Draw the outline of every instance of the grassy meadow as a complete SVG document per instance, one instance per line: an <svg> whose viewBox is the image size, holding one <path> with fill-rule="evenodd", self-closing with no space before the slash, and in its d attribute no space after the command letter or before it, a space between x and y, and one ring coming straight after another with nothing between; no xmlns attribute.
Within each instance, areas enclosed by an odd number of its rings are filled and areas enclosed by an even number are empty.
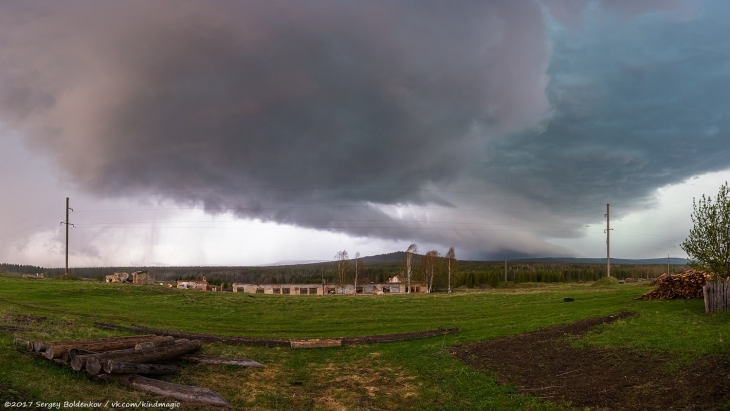
<svg viewBox="0 0 730 411"><path fill-rule="evenodd" d="M569 404L554 404L518 392L515 388L496 384L492 374L467 367L449 354L449 346L532 331L553 325L630 310L640 314L596 329L576 344L629 348L672 353L677 365L688 364L707 354L730 354L730 313L705 315L702 300L650 301L633 300L650 288L645 283L597 286L588 283L532 284L450 294L369 296L287 296L234 293L217 293L81 281L40 280L0 277L0 323L26 321L39 331L16 334L26 338L60 339L97 337L122 334L92 327L94 321L127 325L134 324L196 332L231 335L300 338L337 337L393 333L459 326L461 333L434 338L402 342L304 350L213 344L204 344L202 354L254 359L268 366L264 369L241 369L230 366L182 365L180 373L162 378L174 382L212 388L238 409L257 410L479 410L544 410L569 409ZM39 361L12 348L12 333L0 333L0 400L69 401L122 401L155 400L153 396L110 383L102 383L51 362ZM563 297L575 298L575 302L565 303Z"/></svg>

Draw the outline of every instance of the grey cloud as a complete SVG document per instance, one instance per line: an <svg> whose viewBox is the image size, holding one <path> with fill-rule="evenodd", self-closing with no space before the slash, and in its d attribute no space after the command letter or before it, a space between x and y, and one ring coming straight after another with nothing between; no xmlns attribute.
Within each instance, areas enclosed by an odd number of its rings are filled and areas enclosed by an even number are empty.
<svg viewBox="0 0 730 411"><path fill-rule="evenodd" d="M728 130L720 94L691 70L707 71L677 56L698 37L714 42L720 41L696 22L692 38L678 38L669 22L647 27L643 21L617 34L612 28L588 32L589 38L550 38L542 6L536 2L493 1L485 2L385 1L351 2L319 0L304 2L123 2L5 3L0 6L0 121L26 133L28 145L47 153L79 187L102 197L153 195L217 212L233 209L240 216L373 237L453 244L476 253L536 255L570 253L543 240L547 236L576 237L587 218L575 214L606 202L623 201L630 207L650 203L655 187L728 165L709 140L698 145L688 139L688 133L711 118L713 142L721 140ZM381 207L400 204L452 206L456 212L431 211L429 217L455 220L454 214L475 223L474 231L425 230L386 213ZM502 231L485 223L521 222L534 225L550 219L557 231ZM564 19L584 11L574 2L541 2ZM640 13L662 7L645 1L642 7L603 2L621 13ZM695 60L719 65L716 56L696 50ZM458 195L461 189L514 197ZM465 217L463 207L484 207L483 211ZM680 84L688 77L701 91Z"/></svg>
<svg viewBox="0 0 730 411"><path fill-rule="evenodd" d="M311 2L250 2L246 3L146 2L109 3L79 2L3 6L0 99L3 121L26 132L32 146L49 152L63 170L84 189L102 196L151 192L186 203L202 204L209 210L236 208L240 216L305 225L312 219L344 220L355 213L337 207L364 204L449 203L419 190L430 184L448 185L463 174L465 156L486 138L473 132L475 127L496 134L538 126L548 112L546 71L549 51L542 15L537 4L501 1L455 3L400 1L348 3L322 0ZM356 214L371 220L391 220L374 207L359 207ZM394 230L356 229L361 234L406 238L407 225L399 235ZM321 205L315 210L267 209L292 203Z"/></svg>
<svg viewBox="0 0 730 411"><path fill-rule="evenodd" d="M542 133L525 133L500 142L495 149L501 154L485 165L482 174L501 176L489 181L505 191L530 192L560 215L569 215L595 209L606 203L615 203L624 213L653 204L653 196L656 188L685 180L693 176L730 167L730 120L727 115L728 105L725 86L730 79L727 54L719 51L728 49L727 31L723 23L730 11L724 3L715 2L704 19L670 25L658 19L649 19L620 31L608 27L595 29L579 40L568 36L557 39L549 74L553 79L549 91L555 114ZM497 173L507 168L512 172L505 174Z"/></svg>

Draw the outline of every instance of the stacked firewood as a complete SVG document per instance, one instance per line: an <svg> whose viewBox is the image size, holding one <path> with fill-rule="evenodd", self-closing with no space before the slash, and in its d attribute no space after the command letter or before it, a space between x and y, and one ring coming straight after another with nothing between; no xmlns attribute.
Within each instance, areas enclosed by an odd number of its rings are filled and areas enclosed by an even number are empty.
<svg viewBox="0 0 730 411"><path fill-rule="evenodd" d="M693 269L689 269L679 274L671 275L665 273L651 282L650 285L654 285L658 287L646 293L638 298L644 300L667 299L682 299L703 298L703 287L706 283L709 275L703 272Z"/></svg>
<svg viewBox="0 0 730 411"><path fill-rule="evenodd" d="M185 360L197 363L214 363L233 364L246 367L264 367L259 363L249 360L241 360L193 355L201 346L200 340L177 339L171 336L149 335L80 340L28 341L15 337L15 344L23 346L34 355L69 366L75 371L85 371L89 374L108 380L113 380L132 387L185 401L228 407L231 407L220 395L208 389L187 386L169 383L140 376L139 374L171 374L177 372L177 366L168 363L173 360Z"/></svg>

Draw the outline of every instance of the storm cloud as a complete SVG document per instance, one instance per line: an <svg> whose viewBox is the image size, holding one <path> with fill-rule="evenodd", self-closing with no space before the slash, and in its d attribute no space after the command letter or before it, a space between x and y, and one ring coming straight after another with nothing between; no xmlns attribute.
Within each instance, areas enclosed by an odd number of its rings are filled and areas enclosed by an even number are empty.
<svg viewBox="0 0 730 411"><path fill-rule="evenodd" d="M625 211L652 206L652 195L658 187L729 166L727 101L719 84L728 84L728 35L721 22L729 14L722 2L705 2L693 18L675 18L682 2L466 1L314 1L208 2L7 2L0 5L0 123L6 128L20 131L31 150L45 153L74 185L101 198L148 196L220 213L372 237L455 245L476 255L553 255L570 253L545 241L546 237L580 237L582 226L601 217L605 203L620 203Z"/></svg>

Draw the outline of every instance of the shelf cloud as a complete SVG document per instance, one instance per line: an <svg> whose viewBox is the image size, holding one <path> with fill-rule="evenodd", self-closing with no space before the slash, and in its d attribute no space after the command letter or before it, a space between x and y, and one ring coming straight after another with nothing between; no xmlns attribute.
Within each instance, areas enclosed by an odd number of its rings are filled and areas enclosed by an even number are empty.
<svg viewBox="0 0 730 411"><path fill-rule="evenodd" d="M570 254L544 238L580 236L582 226L596 219L587 215L609 202L621 203L628 210L651 206L654 190L704 172L728 168L728 106L722 86L728 78L725 26L706 24L729 16L723 2L706 2L690 14L682 1L585 2L565 1L381 1L351 2L327 0L296 2L271 0L258 2L128 1L7 2L0 5L0 125L21 132L28 148L49 158L78 188L101 198L150 196L235 216L378 238L455 244L476 256ZM535 228L547 218L557 230ZM422 207L405 217L396 208ZM417 224L413 221L452 223L445 226Z"/></svg>

